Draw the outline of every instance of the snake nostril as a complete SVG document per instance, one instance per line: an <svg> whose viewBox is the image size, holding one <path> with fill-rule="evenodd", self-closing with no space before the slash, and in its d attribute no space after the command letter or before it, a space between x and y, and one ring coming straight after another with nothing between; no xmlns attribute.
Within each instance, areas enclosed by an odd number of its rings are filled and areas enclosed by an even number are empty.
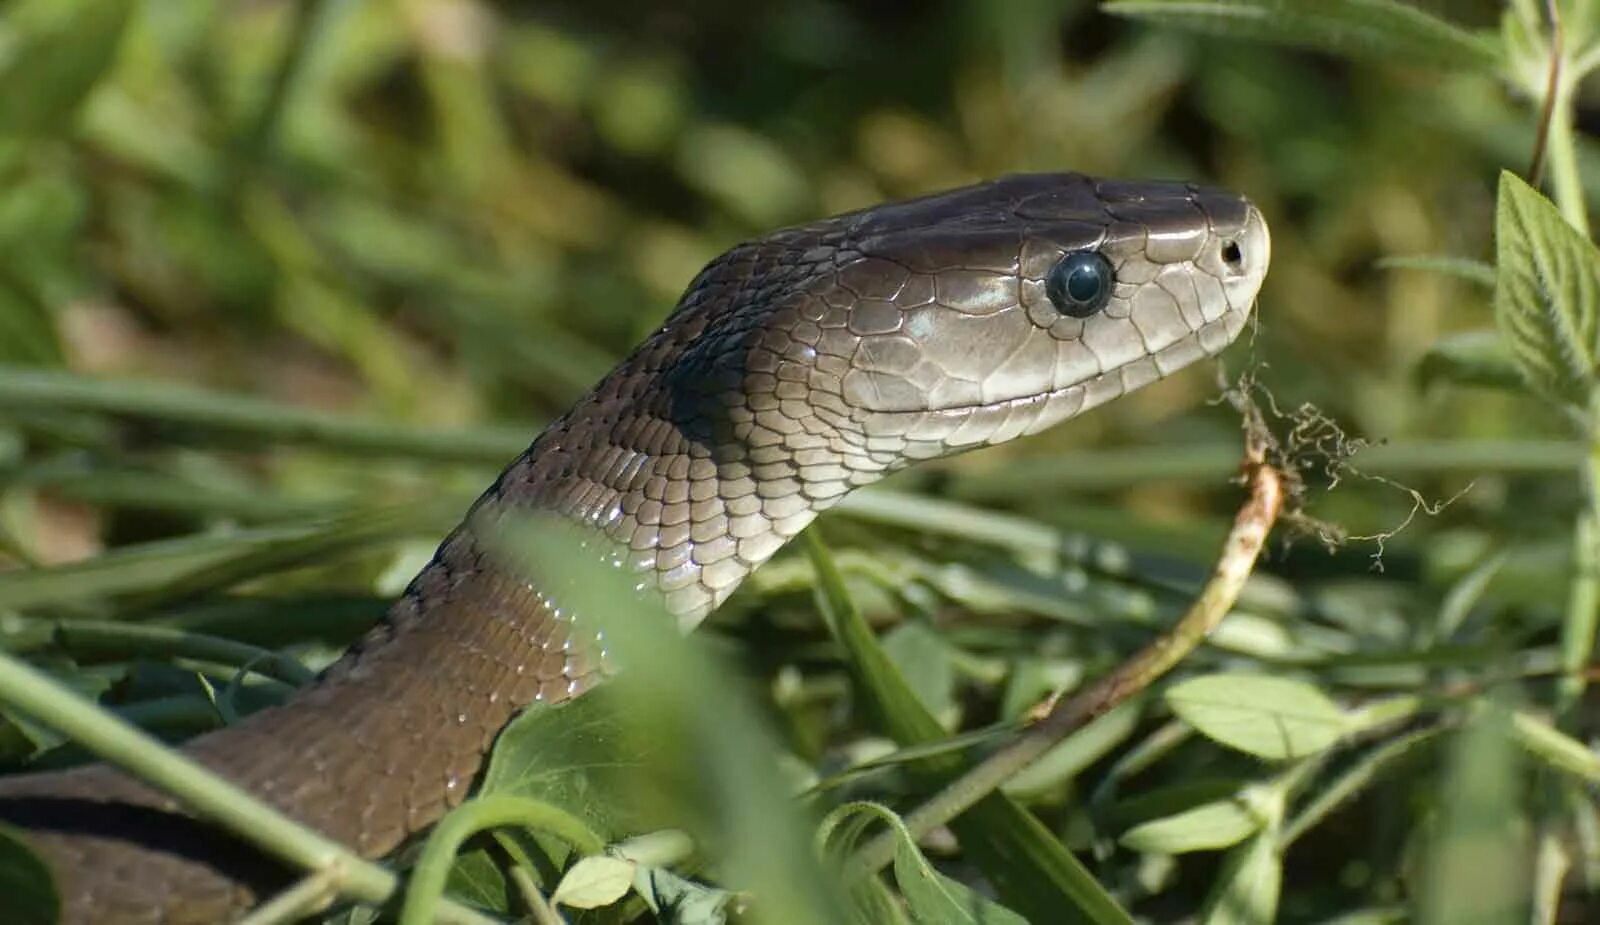
<svg viewBox="0 0 1600 925"><path fill-rule="evenodd" d="M1220 256L1225 265L1234 272L1243 272L1243 254L1239 244L1236 240L1229 239L1223 242L1220 251Z"/></svg>

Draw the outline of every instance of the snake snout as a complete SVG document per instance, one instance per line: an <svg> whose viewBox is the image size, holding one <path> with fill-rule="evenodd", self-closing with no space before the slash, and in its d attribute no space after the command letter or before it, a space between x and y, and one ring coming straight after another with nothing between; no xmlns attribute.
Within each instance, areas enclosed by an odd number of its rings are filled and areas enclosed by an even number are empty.
<svg viewBox="0 0 1600 925"><path fill-rule="evenodd" d="M1258 209L1247 202L1244 216L1234 228L1219 228L1215 238L1215 271L1221 283L1229 310L1224 320L1229 342L1238 333L1252 308L1269 266L1271 253L1270 236L1266 222Z"/></svg>

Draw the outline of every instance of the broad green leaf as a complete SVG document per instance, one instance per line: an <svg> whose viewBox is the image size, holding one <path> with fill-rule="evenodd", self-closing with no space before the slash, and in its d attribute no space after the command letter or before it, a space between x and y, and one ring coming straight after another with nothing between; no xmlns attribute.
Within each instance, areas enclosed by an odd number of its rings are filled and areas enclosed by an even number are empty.
<svg viewBox="0 0 1600 925"><path fill-rule="evenodd" d="M1465 385L1521 390L1525 388L1526 380L1500 331L1486 329L1444 335L1431 345L1417 367L1417 380L1424 388L1441 381Z"/></svg>
<svg viewBox="0 0 1600 925"><path fill-rule="evenodd" d="M640 737L631 735L616 696L605 688L558 707L528 709L499 735L480 789L482 794L507 793L538 799L577 815L602 835L612 839L647 828L658 820L650 802L655 797L645 770L662 757L641 747Z"/></svg>
<svg viewBox="0 0 1600 925"><path fill-rule="evenodd" d="M69 3L33 4L23 12L50 7L48 15L17 15L24 36L0 73L0 85L9 89L0 95L0 135L32 135L58 131L69 125L79 105L113 64L133 0L82 0Z"/></svg>
<svg viewBox="0 0 1600 925"><path fill-rule="evenodd" d="M1214 674L1187 680L1167 690L1166 701L1178 716L1201 733L1225 745L1270 760L1285 760L1313 754L1336 742L1347 729L1347 715L1315 687L1299 681L1258 675L1238 674Z"/></svg>
<svg viewBox="0 0 1600 925"><path fill-rule="evenodd" d="M1169 854L1216 850L1234 845L1258 831L1264 821L1259 811L1244 797L1208 802L1176 814L1134 826L1117 839L1123 847L1139 852Z"/></svg>
<svg viewBox="0 0 1600 925"><path fill-rule="evenodd" d="M964 849L993 882L1003 899L1037 920L1086 921L1105 925L1131 922L1130 917L1081 864L1032 814L1004 794L990 794L951 823ZM847 653L858 686L873 706L884 729L902 746L937 741L946 735L935 719L925 710L899 673L848 596L838 569L814 529L801 537L817 574L817 603L831 631ZM946 755L912 763L912 772L934 786L961 772L963 764L958 755Z"/></svg>
<svg viewBox="0 0 1600 925"><path fill-rule="evenodd" d="M1101 5L1105 11L1220 34L1265 40L1345 55L1495 72L1503 59L1497 43L1491 38L1477 35L1410 5L1392 0L1112 0Z"/></svg>
<svg viewBox="0 0 1600 925"><path fill-rule="evenodd" d="M626 895L633 885L637 865L630 861L606 855L582 857L564 875L551 896L552 902L580 909L595 909L613 904Z"/></svg>
<svg viewBox="0 0 1600 925"><path fill-rule="evenodd" d="M53 925L59 918L59 898L50 872L41 859L25 846L8 827L0 825L0 906L5 913L5 921L19 925Z"/></svg>
<svg viewBox="0 0 1600 925"><path fill-rule="evenodd" d="M1283 871L1275 827L1261 832L1229 854L1218 879L1208 899L1200 921L1205 925L1271 925L1275 921Z"/></svg>
<svg viewBox="0 0 1600 925"><path fill-rule="evenodd" d="M1524 377L1549 400L1585 409L1595 382L1597 319L1600 314L1600 256L1593 244L1572 228L1548 200L1509 171L1501 171L1497 208L1496 229L1498 275L1494 301L1496 320Z"/></svg>

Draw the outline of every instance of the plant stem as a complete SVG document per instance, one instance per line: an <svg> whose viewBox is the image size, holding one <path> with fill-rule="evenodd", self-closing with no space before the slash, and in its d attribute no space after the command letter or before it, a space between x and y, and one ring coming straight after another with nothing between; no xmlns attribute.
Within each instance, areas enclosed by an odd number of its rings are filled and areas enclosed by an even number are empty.
<svg viewBox="0 0 1600 925"><path fill-rule="evenodd" d="M95 620L63 620L55 624L54 641L69 653L79 656L89 653L109 653L125 657L187 658L239 668L246 666L254 673L296 687L304 686L314 679L316 674L291 656L276 651L223 638L168 627Z"/></svg>
<svg viewBox="0 0 1600 925"><path fill-rule="evenodd" d="M281 892L240 919L237 925L277 925L299 921L327 907L338 896L338 885L329 872L323 871L306 876L289 888Z"/></svg>
<svg viewBox="0 0 1600 925"><path fill-rule="evenodd" d="M27 663L0 652L0 702L16 708L73 739L98 756L172 796L199 817L215 823L267 853L298 868L327 876L340 894L366 902L381 903L398 889L394 874L358 856L332 840L285 817L253 795L83 699ZM465 925L484 925L490 920L453 902L440 910L440 920Z"/></svg>
<svg viewBox="0 0 1600 925"><path fill-rule="evenodd" d="M1166 633L1158 637L1105 678L1072 699L1057 705L1043 720L1026 730L1016 741L975 766L904 818L912 838L919 838L965 811L1077 729L1150 685L1200 644L1230 610L1252 569L1285 498L1282 476L1265 462L1265 443L1252 436L1245 457L1251 496L1239 512L1208 583L1184 617ZM894 832L885 832L873 838L854 857L851 870L858 875L871 875L890 863L894 849Z"/></svg>
<svg viewBox="0 0 1600 925"><path fill-rule="evenodd" d="M1549 128L1547 151L1553 197L1564 218L1585 237L1590 236L1590 226L1577 157L1575 135L1573 125L1572 88L1568 79L1563 78L1556 88Z"/></svg>
<svg viewBox="0 0 1600 925"><path fill-rule="evenodd" d="M1597 626L1600 621L1600 391L1592 398L1588 428L1590 445L1588 454L1580 471L1581 489L1586 499L1576 515L1573 533L1573 570L1566 614L1562 626L1561 655L1562 675L1556 687L1556 713L1565 721L1580 699L1587 684L1584 670L1594 649Z"/></svg>
<svg viewBox="0 0 1600 925"><path fill-rule="evenodd" d="M457 853L467 838L483 830L512 825L550 832L565 840L582 854L591 855L603 851L606 843L580 820L560 809L535 800L503 794L491 794L463 804L444 818L430 836L410 879L399 925L431 925L435 920L448 875Z"/></svg>

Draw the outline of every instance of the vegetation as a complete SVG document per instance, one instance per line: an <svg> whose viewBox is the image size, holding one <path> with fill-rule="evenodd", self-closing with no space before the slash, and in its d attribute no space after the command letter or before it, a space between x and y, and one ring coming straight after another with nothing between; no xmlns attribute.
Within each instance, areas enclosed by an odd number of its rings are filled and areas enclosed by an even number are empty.
<svg viewBox="0 0 1600 925"><path fill-rule="evenodd" d="M1592 690L1600 590L1600 264L1587 219L1600 194L1600 156L1582 89L1600 60L1597 0L1135 0L933 4L555 2L262 0L13 0L0 19L0 770L58 767L111 751L308 872L253 921L372 922L377 903L399 921L786 922L1581 922L1600 916L1600 713ZM1175 670L1071 733L948 828L918 826L930 799L963 768L1015 746L1041 701L1090 689L1177 620L1196 597L1238 506L1239 416L1208 369L1194 369L1043 436L917 469L853 498L748 582L702 633L684 641L651 619L617 621L618 647L645 651L619 682L562 709L529 711L502 736L473 801L385 867L358 864L110 719L178 740L284 698L372 622L497 469L661 317L702 262L738 240L782 224L1013 170L1195 177L1249 193L1273 224L1274 262L1255 329L1223 359L1234 397L1253 395L1278 433L1271 455L1297 486L1290 518L1220 628ZM0 829L0 904L47 921L55 898L36 859ZM575 564L563 574L606 612L606 586Z"/></svg>

